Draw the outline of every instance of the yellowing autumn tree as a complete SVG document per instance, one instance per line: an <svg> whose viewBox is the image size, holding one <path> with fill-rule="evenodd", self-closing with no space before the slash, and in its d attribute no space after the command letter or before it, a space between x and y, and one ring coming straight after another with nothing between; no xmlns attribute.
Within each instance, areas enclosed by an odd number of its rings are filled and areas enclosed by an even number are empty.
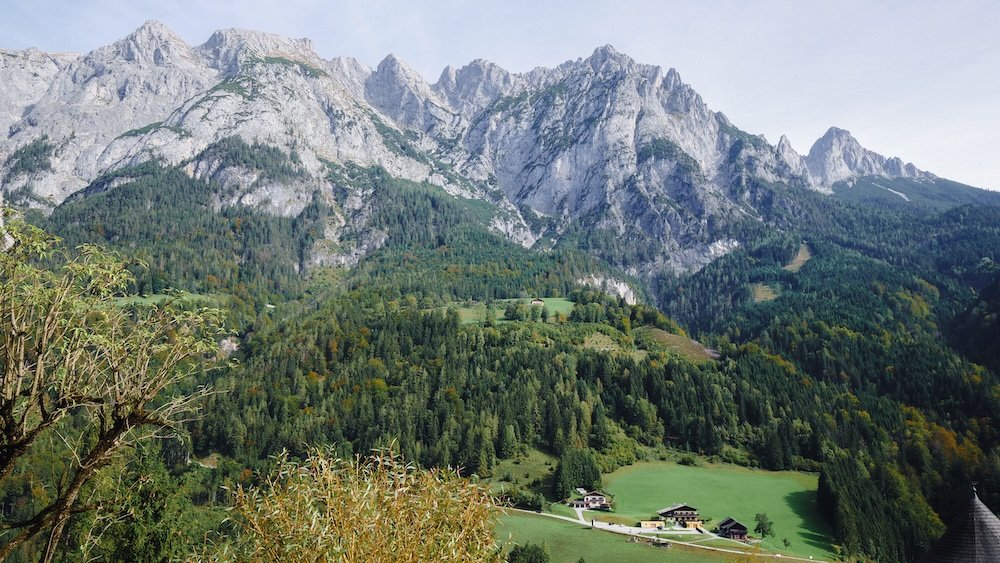
<svg viewBox="0 0 1000 563"><path fill-rule="evenodd" d="M283 455L278 457L276 470L262 488L237 488L234 492L234 519L240 526L240 536L234 544L226 544L203 558L218 560L311 562L322 561L364 562L425 561L445 562L500 561L501 553L494 536L498 508L487 489L463 478L451 470L415 468L388 450L377 451L372 456L343 460L324 450L316 450L304 463L295 463Z"/></svg>

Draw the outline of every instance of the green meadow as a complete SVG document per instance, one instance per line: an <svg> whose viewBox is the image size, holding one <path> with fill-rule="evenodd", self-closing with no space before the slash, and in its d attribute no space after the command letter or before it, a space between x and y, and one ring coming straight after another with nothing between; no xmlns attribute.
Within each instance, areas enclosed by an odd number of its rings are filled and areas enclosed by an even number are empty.
<svg viewBox="0 0 1000 563"><path fill-rule="evenodd" d="M487 313L486 303L481 302L456 302L452 306L456 307L462 324L479 324L485 321ZM568 316L572 311L574 303L564 298L541 298L550 316L550 322L554 322L556 314ZM504 310L508 303L515 302L530 304L534 298L514 298L510 299L495 300L493 307L494 320L503 322L504 318Z"/></svg>
<svg viewBox="0 0 1000 563"><path fill-rule="evenodd" d="M598 530L593 530L586 526L539 515L534 515L512 511L501 519L497 527L497 537L502 542L542 544L549 553L552 563L576 563L582 558L588 563L615 563L627 561L678 563L713 563L731 561L736 555L719 553L681 546L661 547L629 542L626 536Z"/></svg>
<svg viewBox="0 0 1000 563"><path fill-rule="evenodd" d="M766 513L773 523L774 536L767 539L761 546L766 550L807 557L830 559L834 557L830 542L831 531L817 508L816 494L818 475L788 471L774 472L729 465L705 464L701 466L687 466L669 462L641 462L620 469L604 477L605 490L614 497L615 515L636 521L653 517L658 510L676 503L685 503L696 507L704 517L711 518L704 527L711 530L726 517L733 517L748 527L754 536L755 513ZM786 550L782 541L785 537L792 543Z"/></svg>

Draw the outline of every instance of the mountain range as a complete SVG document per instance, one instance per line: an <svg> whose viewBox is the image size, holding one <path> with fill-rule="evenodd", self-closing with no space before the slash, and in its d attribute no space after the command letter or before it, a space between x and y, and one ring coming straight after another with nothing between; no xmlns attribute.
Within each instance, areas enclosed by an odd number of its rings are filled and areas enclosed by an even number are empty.
<svg viewBox="0 0 1000 563"><path fill-rule="evenodd" d="M888 158L863 147L847 131L833 127L800 156L783 136L776 145L736 127L723 113L712 111L675 70L638 63L610 46L599 47L587 58L516 74L484 60L445 69L433 85L393 54L372 69L352 58L323 59L308 40L235 29L216 31L204 44L193 47L163 25L152 20L121 40L83 55L0 50L0 176L3 196L12 204L50 210L75 194L80 198L127 182L129 170L146 162L181 168L186 175L218 185L217 206L249 205L283 216L297 216L316 197L334 210L312 251L309 263L351 265L383 243L387 233L371 224L372 192L353 180L351 170L379 167L395 178L427 183L479 208L485 226L524 246L543 250L573 243L638 277L696 270L742 244L733 227L745 221L771 221L770 209L793 207L798 193L814 192L886 205L944 206L997 200L1000 196L939 178L897 158ZM279 174L240 154L240 147L269 147L281 162ZM623 261L605 240L628 241L645 259Z"/></svg>

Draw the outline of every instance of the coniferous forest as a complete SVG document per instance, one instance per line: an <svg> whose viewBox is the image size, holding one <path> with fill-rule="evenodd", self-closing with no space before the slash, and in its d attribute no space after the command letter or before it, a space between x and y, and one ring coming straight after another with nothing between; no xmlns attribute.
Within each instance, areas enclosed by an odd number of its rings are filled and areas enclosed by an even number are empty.
<svg viewBox="0 0 1000 563"><path fill-rule="evenodd" d="M66 248L96 242L125 256L134 279L124 293L142 296L184 290L180 305L221 307L233 349L224 363L175 389L178 394L211 387L199 405L200 415L117 458L118 475L142 475L137 495L120 490L125 479L93 482L92 492L123 499L116 508L130 523L112 517L95 538L90 513L73 514L66 526L62 560L73 561L83 552L116 560L164 561L185 557L198 545L234 534L226 515L236 487L261 483L282 451L299 460L321 445L344 457L389 446L420 467L461 467L464 474L491 478L499 461L536 448L565 460L563 472L607 471L672 450L753 467L819 472L818 502L846 556L900 562L922 556L964 506L970 481L978 481L985 504L1000 507L1000 393L997 310L1000 297L1000 206L965 206L939 210L851 202L764 185L774 202L767 224L749 221L731 228L742 246L690 275L662 275L639 289L647 298L637 305L577 283L590 272L630 279L600 257L641 260L613 236L592 235L577 246L568 243L543 251L526 250L488 231L471 208L440 190L394 179L378 168L364 172L364 179L379 195L373 224L389 233L385 245L351 269L307 267L308 253L332 210L318 197L296 219L281 218L243 206L217 206L216 186L154 162L101 181L45 216L29 212L26 219L62 239ZM50 492L35 467L58 467L63 445L54 440L36 445L2 484L3 519L28 520L45 506ZM212 150L275 175L295 175L295 164L253 147L220 145ZM507 500L527 507L562 497L569 482L557 475L554 482L512 491ZM662 333L694 337L718 352L717 359L688 360L653 336ZM562 297L574 302L570 315L527 309L495 318L514 298ZM35 561L45 544L27 542L9 560ZM484 304L490 315L469 323L460 310L469 302ZM811 257L798 268L787 268L805 246Z"/></svg>

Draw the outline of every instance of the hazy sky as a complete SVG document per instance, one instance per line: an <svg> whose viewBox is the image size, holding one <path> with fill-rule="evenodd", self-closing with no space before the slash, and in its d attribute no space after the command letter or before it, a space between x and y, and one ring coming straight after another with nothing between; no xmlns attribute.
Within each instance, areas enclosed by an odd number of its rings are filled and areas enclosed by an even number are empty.
<svg viewBox="0 0 1000 563"><path fill-rule="evenodd" d="M801 154L832 124L851 131L863 145L887 156L897 156L944 177L982 187L1000 189L1000 0L899 1L841 0L833 2L742 0L683 1L571 1L521 0L467 1L301 0L224 2L201 0L0 0L0 47L85 52L125 36L148 19L158 19L193 44L203 43L216 28L241 27L312 39L322 57L353 56L373 67L390 51L423 73L430 83L436 81L443 67L485 58L515 72L588 56L597 45L610 44L639 61L674 68L700 93L712 109L724 112L739 128L764 135L773 143L784 133Z"/></svg>

